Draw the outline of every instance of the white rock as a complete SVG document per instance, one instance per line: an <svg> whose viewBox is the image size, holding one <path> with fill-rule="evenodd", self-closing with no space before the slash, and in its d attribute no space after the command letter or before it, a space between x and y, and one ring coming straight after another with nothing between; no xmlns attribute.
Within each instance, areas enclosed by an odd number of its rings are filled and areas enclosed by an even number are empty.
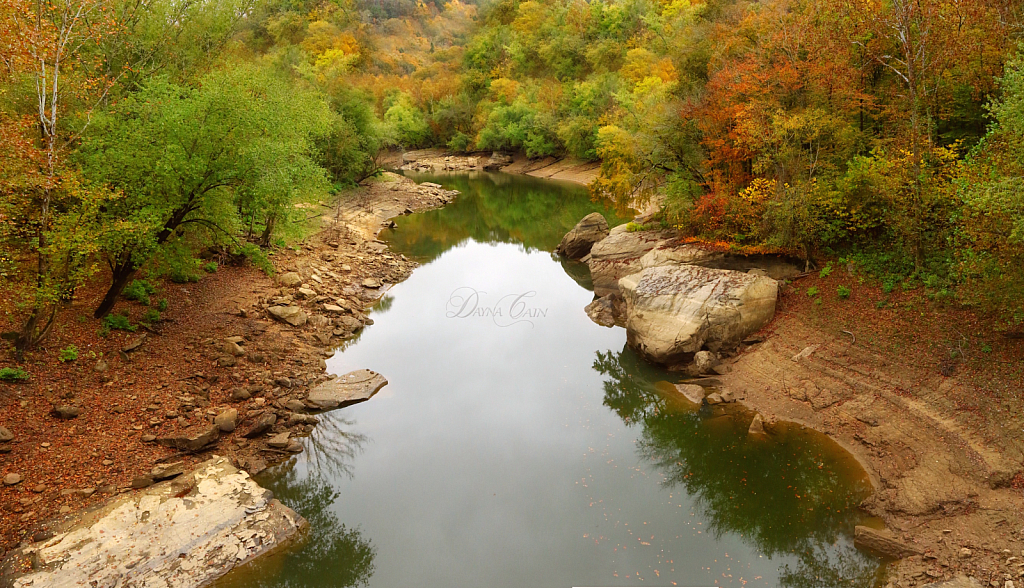
<svg viewBox="0 0 1024 588"><path fill-rule="evenodd" d="M293 536L306 525L302 517L283 505L224 458L216 458L199 465L192 473L111 500L98 509L55 524L56 535L47 541L30 545L8 553L0 568L20 571L5 579L15 588L70 588L84 586L117 586L123 588L191 588L207 585L230 570L272 550Z"/></svg>
<svg viewBox="0 0 1024 588"><path fill-rule="evenodd" d="M671 366L681 363L705 347L712 350L732 347L767 324L774 315L779 283L769 278L733 271L681 265L649 268L621 279L619 285L626 304L627 341L632 348L654 363Z"/></svg>

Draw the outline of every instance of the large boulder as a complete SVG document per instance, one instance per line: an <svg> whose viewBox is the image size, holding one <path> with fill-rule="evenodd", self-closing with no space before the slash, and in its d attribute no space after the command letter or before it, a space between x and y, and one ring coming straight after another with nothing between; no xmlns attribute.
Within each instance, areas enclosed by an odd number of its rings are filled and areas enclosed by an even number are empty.
<svg viewBox="0 0 1024 588"><path fill-rule="evenodd" d="M370 370L363 369L351 372L323 383L311 390L307 398L307 402L322 409L329 409L340 408L367 400L389 382L380 374Z"/></svg>
<svg viewBox="0 0 1024 588"><path fill-rule="evenodd" d="M618 292L618 281L624 277L642 270L641 259L646 254L660 245L665 244L670 237L668 233L661 231L629 231L626 225L621 225L611 230L609 236L594 244L586 261L590 269L595 294L599 297Z"/></svg>
<svg viewBox="0 0 1024 588"><path fill-rule="evenodd" d="M687 363L699 351L706 347L714 351L735 347L746 337L765 326L774 315L779 283L767 277L726 270L721 270L689 265L651 267L621 279L619 283L626 307L627 343L652 363L671 366Z"/></svg>
<svg viewBox="0 0 1024 588"><path fill-rule="evenodd" d="M609 235L609 226L607 221L601 213L595 212L586 216L571 230L564 236L556 251L572 259L579 259L590 253L593 245Z"/></svg>

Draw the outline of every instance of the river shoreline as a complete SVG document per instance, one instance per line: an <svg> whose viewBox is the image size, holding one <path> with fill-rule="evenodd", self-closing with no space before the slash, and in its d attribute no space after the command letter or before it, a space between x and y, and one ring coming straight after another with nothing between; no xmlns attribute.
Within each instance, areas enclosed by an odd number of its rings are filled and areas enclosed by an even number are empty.
<svg viewBox="0 0 1024 588"><path fill-rule="evenodd" d="M971 383L887 357L863 344L857 346L850 330L810 325L807 317L815 310L798 297L798 286L817 280L813 276L781 290L779 312L762 332L765 342L746 347L725 362L728 372L717 377L723 388L735 391L746 408L761 414L770 425L777 421L793 422L829 436L861 464L876 492L861 505L862 510L884 521L895 539L920 552L890 565L889 587L922 586L966 574L994 587L1012 581L1024 584L1024 499L1019 488L1024 468L1020 435L1005 435L1006 425L973 432L979 421L963 422L964 413L949 410L965 396L978 393ZM411 170L450 173L492 169L587 185L599 174L599 164L549 158L531 161L523 156L450 156L437 149L405 153L396 162ZM873 336L871 328L861 331L862 339Z"/></svg>
<svg viewBox="0 0 1024 588"><path fill-rule="evenodd" d="M979 439L929 403L954 389L948 378L929 378L807 322L793 290L785 294L775 321L765 329L766 339L726 361L729 371L719 377L723 386L741 393L743 404L772 420L793 421L828 435L863 465L877 491L863 506L868 513L879 516L903 540L923 550L923 555L903 559L890 570L892 586L917 586L967 573L987 583L1020 580L1024 502L1013 484L1020 469L1019 448L1008 443L1009 453L991 449L991 434ZM325 379L322 360L354 334L324 333L325 325L293 328L271 318L265 309L292 291L255 272L225 272L209 292L189 291L205 315L221 317L189 332L183 318L172 315L165 330L145 344L156 348L116 360L120 339L107 343L110 370L95 371L91 363L76 379L78 387L94 387L97 394L78 393L89 428L123 426L125 421L144 422L154 404L162 412L181 394L207 395L206 411L237 405L240 428L266 410L286 411L285 406ZM392 284L407 277L416 264L392 254L375 236L393 217L443 206L447 201L436 188L419 186L410 180L391 175L358 189L343 205L332 209L323 228L295 250L286 250L273 259L279 275L293 272L318 292L336 290L353 308L344 315L365 323L365 310ZM79 509L104 499L103 495L128 492L131 481L169 453L143 440L143 431L131 427L133 457L117 464L118 473L104 476L102 491L63 493L76 481L69 475L59 475L64 484L35 484L31 463L61 445L64 458L75 461L74 432L64 440L43 430L30 434L15 430L14 450L5 456L5 470L29 473L27 482L2 489L0 507L14 514L2 528L5 549L41 532L60 507ZM288 455L266 451L265 439L248 441L236 434L222 437L216 450L253 474ZM586 184L586 171L575 162L531 164L504 166L506 171ZM153 397L130 400L128 396L110 399L112 389L144 379L146 369L161 383ZM925 401L905 402L900 391L922 385L902 381L912 374L928 380ZM244 334L246 355L224 362L223 339ZM195 357L189 362L207 367L176 368L158 357L170 348ZM952 475L957 479L956 495L929 495L908 503L914 489L952 485ZM112 456L95 442L78 461ZM843 384L853 392L831 401L818 398ZM206 451L178 457L191 466L209 456ZM20 410L46 414L45 403L27 403ZM100 400L119 403L120 412L102 410ZM798 362L790 358L814 344L814 352ZM311 298L295 302L307 308L327 301ZM197 422L175 427L182 435L202 424ZM308 433L313 425L306 423L293 428L297 435ZM232 399L239 387L247 388L249 399ZM901 482L907 472L918 472L913 485ZM938 457L946 469L921 466ZM364 280L379 280L383 287L361 287ZM18 397L30 398L29 390L20 390ZM55 382L33 382L43 389ZM350 267L344 272L323 269ZM967 471L980 466L981 475Z"/></svg>

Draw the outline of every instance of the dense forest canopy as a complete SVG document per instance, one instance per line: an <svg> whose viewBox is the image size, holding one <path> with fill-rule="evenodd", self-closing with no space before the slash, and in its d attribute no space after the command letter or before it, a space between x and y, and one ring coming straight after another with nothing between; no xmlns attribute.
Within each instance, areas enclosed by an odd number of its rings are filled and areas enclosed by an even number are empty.
<svg viewBox="0 0 1024 588"><path fill-rule="evenodd" d="M654 201L663 208L657 220L693 238L749 252L783 252L814 260L840 257L881 278L885 288L914 287L996 311L1012 326L1024 320L1024 47L1024 9L1014 0L498 0L484 2L388 0L0 0L0 278L25 315L16 346L26 350L43 339L58 310L86 280L105 275L111 287L95 315L103 316L139 270L187 280L197 271L196 253L211 246L259 261L264 250L302 232L305 203L321 200L378 173L384 150L442 147L454 152L499 150L602 162L591 192L630 204Z"/></svg>

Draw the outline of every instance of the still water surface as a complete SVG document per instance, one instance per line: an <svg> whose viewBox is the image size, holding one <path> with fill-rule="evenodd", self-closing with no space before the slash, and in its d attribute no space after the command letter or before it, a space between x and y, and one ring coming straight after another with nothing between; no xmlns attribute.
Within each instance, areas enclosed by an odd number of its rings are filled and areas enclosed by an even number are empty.
<svg viewBox="0 0 1024 588"><path fill-rule="evenodd" d="M765 440L747 438L750 413L700 408L662 392L679 377L647 366L625 347L625 332L592 324L582 310L592 299L585 266L560 260L551 253L563 234L587 213L597 210L622 223L608 207L590 201L585 189L516 176L482 174L471 176L416 176L463 192L447 208L397 219L398 228L384 235L393 249L423 263L408 280L392 288L373 313L375 323L327 363L334 374L366 367L384 374L390 383L369 402L326 414L298 459L259 477L277 496L311 520L310 538L301 545L232 575L221 586L332 587L363 585L377 587L764 586L873 586L880 565L852 548L852 526L860 521L856 505L871 489L858 465L827 438L798 427L783 427Z"/></svg>

